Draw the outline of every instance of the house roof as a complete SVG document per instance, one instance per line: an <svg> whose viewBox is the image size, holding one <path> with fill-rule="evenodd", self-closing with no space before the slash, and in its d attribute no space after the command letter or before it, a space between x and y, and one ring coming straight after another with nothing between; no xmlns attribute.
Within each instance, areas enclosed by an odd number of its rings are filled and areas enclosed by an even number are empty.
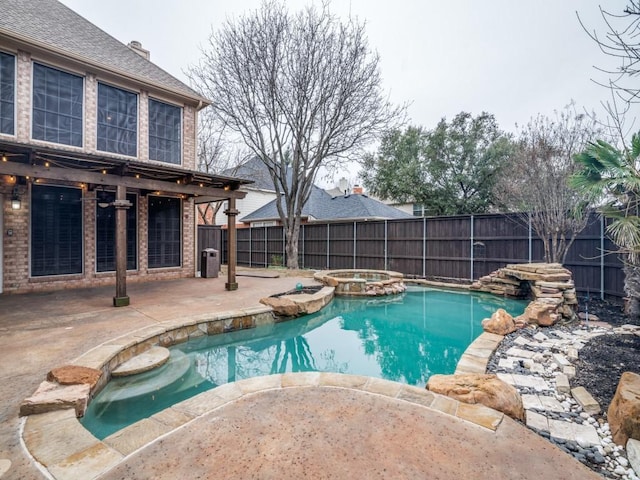
<svg viewBox="0 0 640 480"><path fill-rule="evenodd" d="M255 182L248 188L275 192L273 181L264 163L257 157L254 157L237 167L227 169L220 173L226 176L249 180Z"/></svg>
<svg viewBox="0 0 640 480"><path fill-rule="evenodd" d="M344 195L333 197L319 187L314 186L312 190L308 201L302 210L302 216L319 221L335 220L376 219L389 219L412 218L410 214L384 204L363 194ZM274 200L239 220L248 223L254 221L259 221L279 219L275 200Z"/></svg>
<svg viewBox="0 0 640 480"><path fill-rule="evenodd" d="M10 37L17 41L42 48L82 62L138 81L165 90L208 103L203 97L184 83L140 55L75 12L56 0L0 0L0 35Z"/></svg>

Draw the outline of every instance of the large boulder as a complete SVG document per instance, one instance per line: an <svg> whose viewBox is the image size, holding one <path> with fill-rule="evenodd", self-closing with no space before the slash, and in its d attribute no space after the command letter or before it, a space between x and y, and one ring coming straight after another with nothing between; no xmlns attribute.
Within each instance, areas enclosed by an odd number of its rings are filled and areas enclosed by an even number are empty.
<svg viewBox="0 0 640 480"><path fill-rule="evenodd" d="M504 336L517 330L516 324L512 316L503 309L499 309L492 314L491 318L482 320L482 326L484 331Z"/></svg>
<svg viewBox="0 0 640 480"><path fill-rule="evenodd" d="M541 326L551 326L555 324L560 317L557 312L557 304L540 301L532 301L526 308L524 314L516 320L520 320L528 324L533 324Z"/></svg>
<svg viewBox="0 0 640 480"><path fill-rule="evenodd" d="M88 367L72 365L65 365L52 369L48 374L46 379L50 382L55 382L61 385L71 385L88 384L92 390L103 373L99 370Z"/></svg>
<svg viewBox="0 0 640 480"><path fill-rule="evenodd" d="M524 421L525 413L521 397L515 388L499 379L493 374L459 374L457 375L434 375L430 377L426 387L430 391L451 397L462 402L472 404L478 403L499 411L512 418Z"/></svg>
<svg viewBox="0 0 640 480"><path fill-rule="evenodd" d="M30 397L24 400L20 406L20 415L23 416L43 413L71 408L75 409L77 418L84 416L88 401L90 390L90 386L87 384L63 385L53 382L46 381L41 383L35 393Z"/></svg>
<svg viewBox="0 0 640 480"><path fill-rule="evenodd" d="M618 444L624 446L629 438L633 439L640 440L640 375L630 372L624 372L621 377L615 394L608 410L607 416L613 440Z"/></svg>
<svg viewBox="0 0 640 480"><path fill-rule="evenodd" d="M280 297L268 297L260 299L260 303L261 303L270 307L273 309L274 313L280 316L289 317L299 316L301 312L299 305L289 299Z"/></svg>

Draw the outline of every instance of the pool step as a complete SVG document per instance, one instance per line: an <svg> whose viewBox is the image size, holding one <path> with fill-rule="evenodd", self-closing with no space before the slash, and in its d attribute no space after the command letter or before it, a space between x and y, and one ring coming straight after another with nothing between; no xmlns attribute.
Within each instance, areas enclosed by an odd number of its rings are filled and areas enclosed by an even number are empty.
<svg viewBox="0 0 640 480"><path fill-rule="evenodd" d="M188 372L190 367L191 361L190 357L178 350L173 350L169 361L156 371L148 371L139 375L119 378L114 378L94 401L101 404L133 399L144 396L170 386L181 380Z"/></svg>
<svg viewBox="0 0 640 480"><path fill-rule="evenodd" d="M170 351L166 348L158 346L153 346L141 354L136 356L121 364L111 372L113 377L123 377L142 373L153 369L163 365L170 359Z"/></svg>

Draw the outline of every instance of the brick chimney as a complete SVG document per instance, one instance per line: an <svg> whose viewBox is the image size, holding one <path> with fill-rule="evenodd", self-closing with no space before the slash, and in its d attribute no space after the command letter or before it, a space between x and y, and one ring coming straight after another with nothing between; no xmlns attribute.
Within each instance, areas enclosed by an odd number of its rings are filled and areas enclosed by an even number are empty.
<svg viewBox="0 0 640 480"><path fill-rule="evenodd" d="M355 194L363 194L363 187L357 184L356 183L353 187L352 193Z"/></svg>
<svg viewBox="0 0 640 480"><path fill-rule="evenodd" d="M142 47L142 46L141 42L134 40L132 40L127 46L135 52L144 58L148 60L150 60L150 52Z"/></svg>

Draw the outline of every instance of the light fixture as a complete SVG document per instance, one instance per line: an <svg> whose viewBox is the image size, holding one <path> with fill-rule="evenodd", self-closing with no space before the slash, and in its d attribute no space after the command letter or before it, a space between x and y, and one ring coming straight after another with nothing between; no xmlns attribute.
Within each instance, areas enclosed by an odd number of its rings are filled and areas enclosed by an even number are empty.
<svg viewBox="0 0 640 480"><path fill-rule="evenodd" d="M19 194L18 188L16 185L13 189L12 195L11 206L13 210L19 210L21 207L21 202Z"/></svg>
<svg viewBox="0 0 640 480"><path fill-rule="evenodd" d="M2 153L2 160L3 162L7 162L8 160L6 153Z"/></svg>
<svg viewBox="0 0 640 480"><path fill-rule="evenodd" d="M100 191L97 192L97 203L98 207L102 208L106 208L110 206L112 204L109 201L107 194L104 190L104 186Z"/></svg>

